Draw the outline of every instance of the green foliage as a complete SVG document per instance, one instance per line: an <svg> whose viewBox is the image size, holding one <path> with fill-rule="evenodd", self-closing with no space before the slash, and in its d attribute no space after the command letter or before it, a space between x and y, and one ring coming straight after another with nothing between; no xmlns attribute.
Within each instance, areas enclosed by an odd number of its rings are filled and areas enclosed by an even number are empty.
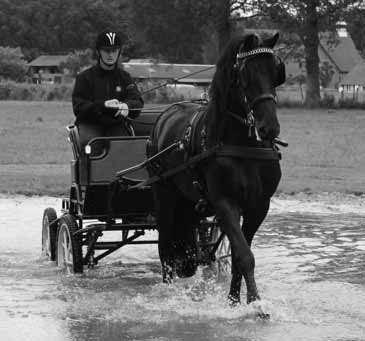
<svg viewBox="0 0 365 341"><path fill-rule="evenodd" d="M337 106L337 104L334 96L330 94L325 93L321 99L320 103L320 107L325 108L336 108Z"/></svg>
<svg viewBox="0 0 365 341"><path fill-rule="evenodd" d="M320 76L319 74L320 80L320 85L325 88L329 85L335 72L332 65L328 62L326 61L320 65Z"/></svg>
<svg viewBox="0 0 365 341"><path fill-rule="evenodd" d="M134 29L141 38L142 43L139 47L139 50L142 55L159 59L163 59L171 62L190 63L199 63L202 59L202 44L204 40L204 31L203 29L207 22L205 9L201 1L187 0L172 1L168 0L136 0L131 3Z"/></svg>
<svg viewBox="0 0 365 341"><path fill-rule="evenodd" d="M72 92L73 86L72 84L45 84L47 85L39 84L21 83L10 81L0 82L0 100L17 100L40 101L52 101L56 100L61 101L70 101Z"/></svg>
<svg viewBox="0 0 365 341"><path fill-rule="evenodd" d="M105 0L101 1L89 0L26 0L0 0L0 45L21 46L26 56L32 59L42 53L64 53L68 51L84 49L93 47L96 34L105 29L111 29L123 32L127 31L128 22L125 13L125 0Z"/></svg>
<svg viewBox="0 0 365 341"><path fill-rule="evenodd" d="M320 99L320 75L318 51L319 41L319 32L330 31L335 31L335 26L337 21L343 19L343 15L350 7L350 5L356 3L356 0L340 0L336 1L326 0L310 0L306 1L292 0L269 0L260 3L260 8L264 14L276 24L282 30L286 32L295 33L300 39L304 47L305 62L307 74L306 103L309 107L315 107L319 105ZM324 78L327 78L329 70L328 71ZM327 81L327 79L322 79L322 81Z"/></svg>
<svg viewBox="0 0 365 341"><path fill-rule="evenodd" d="M361 52L363 57L365 58L365 8L354 7L349 10L346 14L346 19L348 26L348 30L352 38L357 49Z"/></svg>
<svg viewBox="0 0 365 341"><path fill-rule="evenodd" d="M365 109L365 103L360 102L353 98L344 98L339 100L338 105L339 108L356 109Z"/></svg>
<svg viewBox="0 0 365 341"><path fill-rule="evenodd" d="M62 63L61 63L60 67L66 69L70 72L70 75L75 77L80 71L81 70L86 67L91 65L93 62L93 51L90 49L85 49L87 50L77 51L73 52L68 55L66 61Z"/></svg>
<svg viewBox="0 0 365 341"><path fill-rule="evenodd" d="M27 70L27 66L20 48L0 47L0 78L4 79L8 79L16 81L23 81L25 77Z"/></svg>

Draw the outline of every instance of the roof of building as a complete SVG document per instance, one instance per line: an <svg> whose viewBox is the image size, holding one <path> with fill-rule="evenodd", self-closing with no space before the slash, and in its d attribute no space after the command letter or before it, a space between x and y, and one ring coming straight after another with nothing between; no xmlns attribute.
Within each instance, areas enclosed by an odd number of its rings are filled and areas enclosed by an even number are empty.
<svg viewBox="0 0 365 341"><path fill-rule="evenodd" d="M362 62L357 65L345 76L341 82L341 85L360 85L365 86L365 61Z"/></svg>
<svg viewBox="0 0 365 341"><path fill-rule="evenodd" d="M66 55L41 55L29 63L28 62L28 66L43 67L60 66L61 63L66 61L66 60L68 56Z"/></svg>
<svg viewBox="0 0 365 341"><path fill-rule="evenodd" d="M210 83L215 71L215 65L197 64L176 64L158 63L160 64L152 63L123 63L124 69L131 74L132 77L142 79L147 79L151 78L160 79L169 79L174 80L179 83L194 83L205 84Z"/></svg>
<svg viewBox="0 0 365 341"><path fill-rule="evenodd" d="M320 45L341 72L349 72L356 65L362 62L362 58L359 52L356 48L352 39L349 35L345 36L336 36L336 42L331 42L331 38L328 33L321 33Z"/></svg>

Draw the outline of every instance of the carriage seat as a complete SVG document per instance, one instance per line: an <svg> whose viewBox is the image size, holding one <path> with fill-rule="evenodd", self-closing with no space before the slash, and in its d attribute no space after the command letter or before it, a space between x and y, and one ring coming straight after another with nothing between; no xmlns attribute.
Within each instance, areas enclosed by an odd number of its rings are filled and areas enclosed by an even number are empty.
<svg viewBox="0 0 365 341"><path fill-rule="evenodd" d="M67 127L69 134L69 141L71 144L74 158L71 162L71 170L72 182L82 185L105 185L116 179L116 173L121 170L131 167L145 160L145 155L147 136L125 136L99 137L91 139L88 144L92 147L95 142L100 141L104 141L105 147L103 153L96 156L92 156L82 151L78 129L76 125L71 125ZM146 170L143 169L136 172L130 176L131 181L139 182L145 180L148 176Z"/></svg>
<svg viewBox="0 0 365 341"><path fill-rule="evenodd" d="M74 208L75 212L82 212L84 218L98 219L107 217L108 207L108 201L110 197L110 193L111 183L117 179L116 174L119 171L137 165L145 160L145 153L147 136L137 136L103 137L90 139L89 144L92 150L93 143L102 140L105 146L102 154L93 156L82 151L78 129L74 124L67 127L69 134L68 140L71 144L74 158L71 161L71 182L70 201L74 205L71 207L79 207L79 209ZM120 217L150 214L154 209L153 198L151 190L147 188L126 191L121 188L113 196L114 217ZM133 185L147 179L148 175L146 169L141 169L128 175L124 184Z"/></svg>

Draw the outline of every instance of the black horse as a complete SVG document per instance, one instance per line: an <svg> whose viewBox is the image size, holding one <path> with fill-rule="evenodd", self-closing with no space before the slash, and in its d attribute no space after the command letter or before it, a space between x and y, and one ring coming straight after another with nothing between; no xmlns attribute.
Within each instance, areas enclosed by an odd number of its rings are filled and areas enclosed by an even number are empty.
<svg viewBox="0 0 365 341"><path fill-rule="evenodd" d="M195 229L203 215L215 214L222 229L230 241L232 253L232 279L228 298L233 303L240 302L242 275L247 283L247 303L260 299L254 276L255 260L250 248L253 237L269 211L270 199L276 190L281 177L278 153L275 149L274 140L279 134L280 128L276 113L276 100L275 88L285 81L285 70L284 65L272 50L279 37L278 33L265 41L255 34L250 34L230 40L218 62L211 85L208 104L186 103L175 104L162 113L156 122L151 134L151 142L146 155L150 157L177 141L182 141L183 148L171 152L160 160L159 167L149 167L150 176L155 176L164 169L170 169L185 163L194 156L203 155L200 160L170 177L153 184L159 232L159 254L162 266L163 282L170 282L175 273L180 277L194 276L197 266L197 250ZM196 204L203 201L207 203L205 213ZM240 227L241 216L244 221Z"/></svg>

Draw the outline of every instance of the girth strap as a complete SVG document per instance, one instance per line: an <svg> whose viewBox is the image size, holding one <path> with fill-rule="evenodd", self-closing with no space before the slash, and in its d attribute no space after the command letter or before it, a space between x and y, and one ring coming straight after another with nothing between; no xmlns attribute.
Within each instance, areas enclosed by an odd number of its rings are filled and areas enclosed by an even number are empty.
<svg viewBox="0 0 365 341"><path fill-rule="evenodd" d="M244 147L231 145L222 145L216 154L216 157L231 157L244 159L265 160L281 160L281 153L271 148Z"/></svg>
<svg viewBox="0 0 365 341"><path fill-rule="evenodd" d="M186 161L178 166L172 168L165 171L160 174L151 177L134 186L131 186L130 189L134 189L148 186L152 184L166 179L186 170L190 167L193 167L199 163L215 155L219 146L216 146L212 148L201 153L191 157Z"/></svg>

